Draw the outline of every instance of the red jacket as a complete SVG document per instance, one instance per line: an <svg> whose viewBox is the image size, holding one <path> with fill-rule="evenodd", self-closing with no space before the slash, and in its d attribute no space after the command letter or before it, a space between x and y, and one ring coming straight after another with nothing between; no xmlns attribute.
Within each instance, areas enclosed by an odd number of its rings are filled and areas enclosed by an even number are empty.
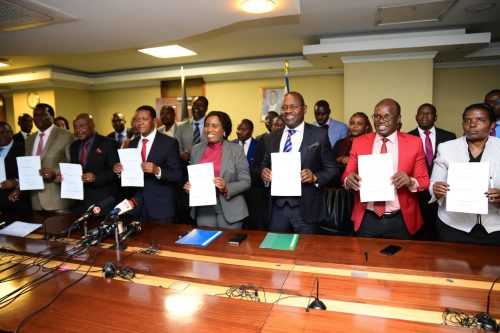
<svg viewBox="0 0 500 333"><path fill-rule="evenodd" d="M428 189L430 180L428 175L421 138L398 132L398 171L403 171L409 176L415 178L419 184L418 191L422 191ZM412 192L405 186L396 191L405 223L410 234L414 235L423 223L418 201L417 194ZM376 134L372 132L354 139L350 154L350 158L342 177L342 182L345 183L345 178L352 173L358 173L358 156L371 154ZM354 224L355 230L359 230L365 211L365 205L360 200L359 190L356 194L352 218Z"/></svg>

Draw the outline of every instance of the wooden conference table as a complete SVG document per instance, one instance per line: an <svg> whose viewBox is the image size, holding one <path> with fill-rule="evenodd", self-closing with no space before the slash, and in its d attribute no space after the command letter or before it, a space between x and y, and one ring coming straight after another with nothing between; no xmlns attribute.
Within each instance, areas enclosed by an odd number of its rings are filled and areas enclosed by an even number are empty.
<svg viewBox="0 0 500 333"><path fill-rule="evenodd" d="M244 231L249 237L238 247L230 246L227 241L238 231L227 230L207 247L175 245L177 238L194 227L183 225L161 225L144 222L142 232L126 242L129 248L122 252L106 248L114 242L112 238L104 239L102 248L92 247L89 251L65 260L64 251L73 252L75 239L80 238L80 231L73 232L68 242L41 239L44 231L24 237L0 236L0 297L4 297L17 288L45 275L51 279L27 292L0 309L0 331L12 332L22 319L49 302L57 293L66 288L48 307L26 320L19 332L217 332L224 330L231 332L465 332L469 329L441 325L444 308L454 308L470 313L486 312L486 299L493 280L500 275L500 247L428 242L406 241L311 235L301 235L295 251L282 251L258 248L267 233L258 231ZM53 216L49 214L11 212L3 214L6 221L19 220L46 223L46 230L57 222L74 220L73 215ZM229 288L248 284L258 285L260 302L225 297L225 293ZM106 262L113 262L117 267L128 266L135 270L136 276L130 281L119 278L103 279L101 269ZM319 296L329 309L305 311L315 278L320 283ZM490 312L496 318L500 317L500 299L497 285L491 297ZM379 250L390 244L401 245L403 249L394 256L380 255ZM38 261L50 255L45 268L65 262L59 270L44 270L32 264L36 257ZM153 241L161 250L155 255L139 253L141 249L147 248ZM3 279L22 268L27 269L13 279Z"/></svg>

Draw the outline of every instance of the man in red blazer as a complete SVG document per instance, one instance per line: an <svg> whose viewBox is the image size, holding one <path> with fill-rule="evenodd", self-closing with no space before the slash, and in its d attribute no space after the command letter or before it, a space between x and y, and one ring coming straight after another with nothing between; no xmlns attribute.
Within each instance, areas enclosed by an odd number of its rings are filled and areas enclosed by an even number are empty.
<svg viewBox="0 0 500 333"><path fill-rule="evenodd" d="M429 179L421 140L414 136L398 132L397 128L401 121L400 106L395 100L385 99L376 104L373 118L376 131L354 139L349 160L342 178L343 183L346 188L356 191L355 202L352 217L357 235L363 237L371 237L405 239L411 239L423 223L418 203L417 192L428 189L429 185ZM393 167L394 173L391 180L396 192L396 200L383 202L361 202L359 192L362 185L362 180L358 173L358 156L391 152L393 159Z"/></svg>

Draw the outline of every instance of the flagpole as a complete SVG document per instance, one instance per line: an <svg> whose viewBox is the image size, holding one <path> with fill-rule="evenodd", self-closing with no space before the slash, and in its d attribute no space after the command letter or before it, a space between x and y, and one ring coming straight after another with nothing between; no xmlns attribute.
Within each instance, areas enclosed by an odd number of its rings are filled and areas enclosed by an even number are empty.
<svg viewBox="0 0 500 333"><path fill-rule="evenodd" d="M290 92L289 80L288 76L289 64L287 59L285 59L284 66L285 74L286 92L286 93Z"/></svg>

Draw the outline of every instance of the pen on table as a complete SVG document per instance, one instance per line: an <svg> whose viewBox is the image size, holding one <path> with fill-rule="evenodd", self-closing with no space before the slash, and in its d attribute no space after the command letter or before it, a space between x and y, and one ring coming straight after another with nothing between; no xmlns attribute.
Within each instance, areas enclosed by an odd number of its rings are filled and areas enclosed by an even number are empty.
<svg viewBox="0 0 500 333"><path fill-rule="evenodd" d="M0 227L3 227L6 223L7 222L4 221L0 222Z"/></svg>
<svg viewBox="0 0 500 333"><path fill-rule="evenodd" d="M369 261L368 260L368 253L369 252L365 251L365 262Z"/></svg>
<svg viewBox="0 0 500 333"><path fill-rule="evenodd" d="M178 236L178 239L182 238L188 234L190 232L187 232L183 233L184 234Z"/></svg>
<svg viewBox="0 0 500 333"><path fill-rule="evenodd" d="M493 179L491 176L489 179L490 188L494 188L494 184Z"/></svg>

